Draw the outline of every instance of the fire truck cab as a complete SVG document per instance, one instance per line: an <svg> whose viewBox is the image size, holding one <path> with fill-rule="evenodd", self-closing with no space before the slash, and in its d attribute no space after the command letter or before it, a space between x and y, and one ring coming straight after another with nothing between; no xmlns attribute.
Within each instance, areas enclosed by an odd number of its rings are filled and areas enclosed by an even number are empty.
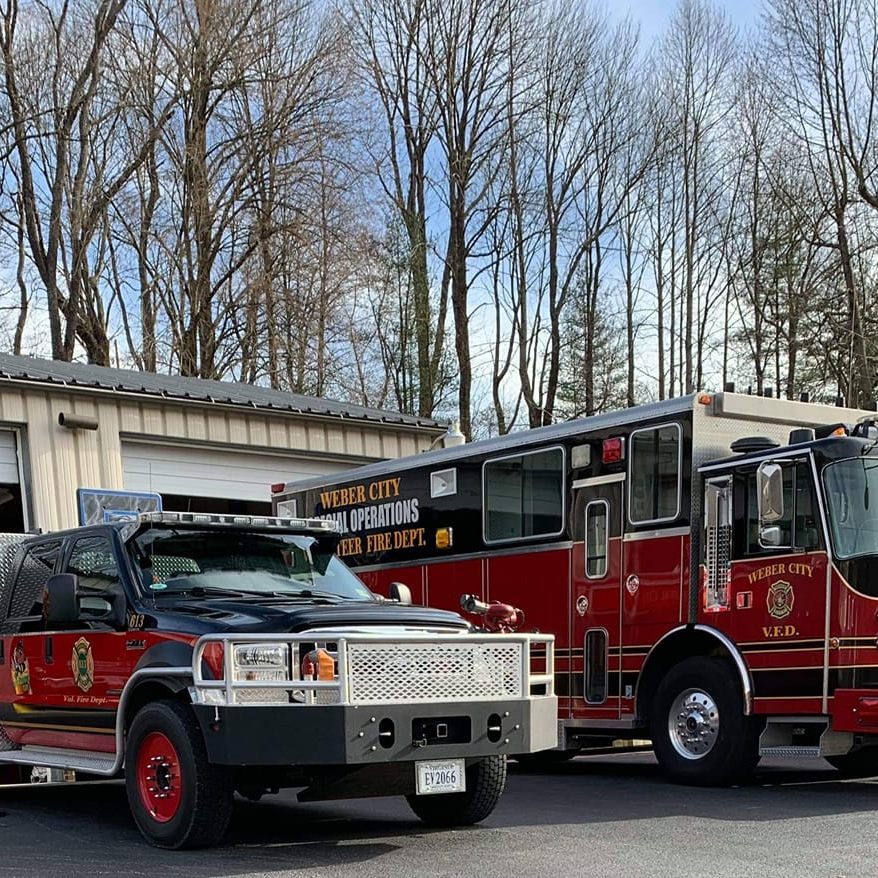
<svg viewBox="0 0 878 878"><path fill-rule="evenodd" d="M763 754L826 757L844 771L878 770L878 433L873 412L739 394L700 394L368 466L325 480L286 484L274 495L277 509L336 519L345 532L339 550L374 590L383 591L397 580L410 586L418 602L455 608L462 593L513 603L526 613L526 627L556 635L556 691L559 696L559 746L553 758L570 756L597 740L649 737L662 767L675 780L702 784L729 783L747 774Z"/></svg>

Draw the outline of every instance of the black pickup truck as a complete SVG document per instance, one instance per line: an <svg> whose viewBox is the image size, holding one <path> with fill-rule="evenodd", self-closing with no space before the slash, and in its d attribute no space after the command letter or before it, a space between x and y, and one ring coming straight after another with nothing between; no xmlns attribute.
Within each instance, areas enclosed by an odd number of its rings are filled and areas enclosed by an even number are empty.
<svg viewBox="0 0 878 878"><path fill-rule="evenodd" d="M416 814L431 825L476 823L491 813L504 787L506 754L532 752L556 746L556 701L553 691L553 638L545 635L476 632L457 614L379 599L335 555L339 534L329 521L152 512L132 520L6 541L0 553L0 764L70 769L80 776L124 776L132 815L147 841L170 849L218 843L228 826L235 792L252 799L283 787L301 787L300 800L403 794Z"/></svg>

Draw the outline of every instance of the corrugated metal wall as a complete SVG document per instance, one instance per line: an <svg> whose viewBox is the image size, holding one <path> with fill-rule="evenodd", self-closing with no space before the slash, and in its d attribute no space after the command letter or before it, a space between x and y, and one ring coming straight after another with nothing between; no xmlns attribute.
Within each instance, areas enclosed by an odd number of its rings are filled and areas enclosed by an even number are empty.
<svg viewBox="0 0 878 878"><path fill-rule="evenodd" d="M279 454L265 450L256 451L230 450L230 446L182 445L164 440L160 443L123 439L122 446L124 485L126 490L175 495L243 500L269 503L271 499L270 486L277 483L340 472L350 468L350 464L339 463L326 458L313 459L302 455Z"/></svg>
<svg viewBox="0 0 878 878"><path fill-rule="evenodd" d="M327 461L351 459L351 466L365 458L379 459L413 454L428 447L435 433L423 430L351 421L320 420L284 413L251 412L228 407L145 400L104 392L88 393L0 383L0 423L22 427L22 441L31 512L31 525L50 530L77 525L76 487L124 489L121 441L125 438L146 438L242 449L299 452ZM60 411L98 417L98 431L68 430L57 425Z"/></svg>

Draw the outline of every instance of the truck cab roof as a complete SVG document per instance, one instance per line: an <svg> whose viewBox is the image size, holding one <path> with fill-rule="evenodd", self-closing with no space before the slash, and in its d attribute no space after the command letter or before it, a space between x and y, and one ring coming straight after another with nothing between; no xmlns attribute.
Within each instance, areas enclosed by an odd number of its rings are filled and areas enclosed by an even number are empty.
<svg viewBox="0 0 878 878"><path fill-rule="evenodd" d="M700 472L734 469L768 460L807 454L812 451L821 463L858 456L865 453L872 453L872 449L876 447L876 440L847 435L832 435L806 442L764 448L744 453L734 454L717 460L713 460L699 467Z"/></svg>

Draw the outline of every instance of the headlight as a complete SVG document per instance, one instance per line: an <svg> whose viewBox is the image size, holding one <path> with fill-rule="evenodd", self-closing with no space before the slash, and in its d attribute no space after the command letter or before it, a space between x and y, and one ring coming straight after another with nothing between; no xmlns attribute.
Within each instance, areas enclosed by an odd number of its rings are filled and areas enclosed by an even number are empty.
<svg viewBox="0 0 878 878"><path fill-rule="evenodd" d="M236 646L234 650L234 663L237 668L260 668L285 670L289 668L289 646L285 644L247 644Z"/></svg>
<svg viewBox="0 0 878 878"><path fill-rule="evenodd" d="M289 669L289 644L244 644L235 646L233 654L234 664L234 680L239 681L282 681L288 679ZM278 690L278 695L284 695L283 690Z"/></svg>

